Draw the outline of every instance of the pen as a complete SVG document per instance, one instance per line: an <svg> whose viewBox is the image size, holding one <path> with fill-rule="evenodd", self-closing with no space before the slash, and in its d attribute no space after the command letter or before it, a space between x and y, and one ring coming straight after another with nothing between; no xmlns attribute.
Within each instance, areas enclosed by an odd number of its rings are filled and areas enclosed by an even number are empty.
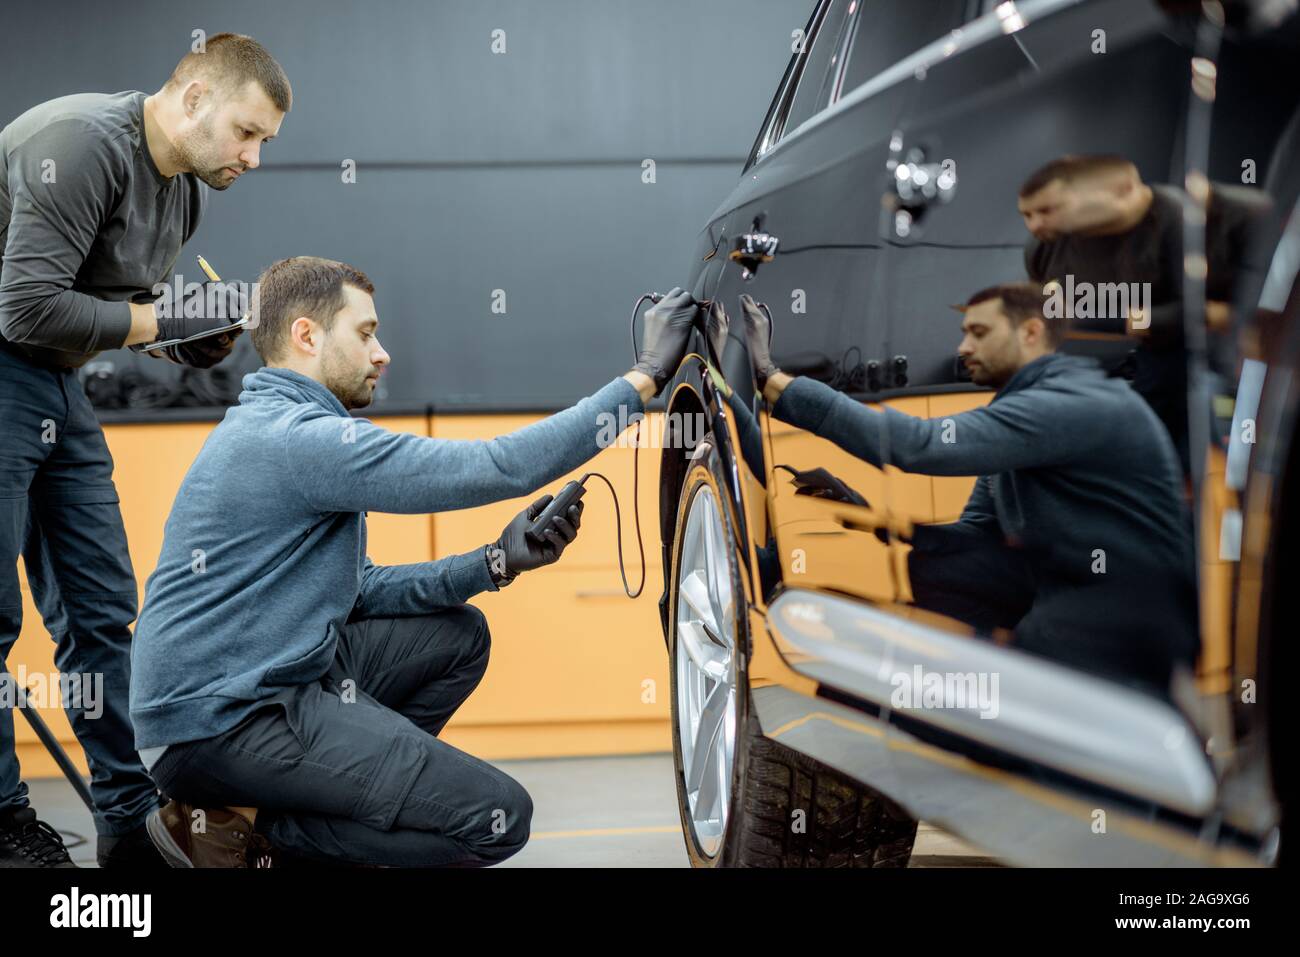
<svg viewBox="0 0 1300 957"><path fill-rule="evenodd" d="M220 278L216 272L202 255L195 255L200 266L211 282L221 282Z"/></svg>
<svg viewBox="0 0 1300 957"><path fill-rule="evenodd" d="M219 277L207 261L200 255L196 256L199 265L210 281L217 282L221 281Z"/></svg>

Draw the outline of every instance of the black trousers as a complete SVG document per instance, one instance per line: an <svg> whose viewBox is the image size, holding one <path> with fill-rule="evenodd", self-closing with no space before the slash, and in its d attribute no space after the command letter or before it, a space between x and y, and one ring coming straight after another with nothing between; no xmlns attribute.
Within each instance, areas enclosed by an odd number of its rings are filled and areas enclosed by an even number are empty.
<svg viewBox="0 0 1300 957"><path fill-rule="evenodd" d="M1013 630L1033 606L1036 587L1031 565L1022 553L995 542L981 541L973 538L959 548L956 542L941 549L930 550L914 547L908 554L908 572L915 605L968 623L986 638L997 628Z"/></svg>
<svg viewBox="0 0 1300 957"><path fill-rule="evenodd" d="M122 835L140 826L159 802L157 790L139 760L128 710L131 629L137 610L137 592L113 474L113 463L102 429L74 371L38 368L0 343L0 666L4 663L22 628L23 604L16 561L21 553L32 598L55 645L54 663L64 676L76 675L95 693L64 698L63 707L88 762L96 832L102 835ZM14 711L0 703L0 811L23 807L30 803L15 754ZM5 703L16 697L9 675L0 675L6 686Z"/></svg>
<svg viewBox="0 0 1300 957"><path fill-rule="evenodd" d="M489 865L504 860L522 848L529 837L533 802L524 788L502 771L439 740L437 734L478 684L488 665L490 635L483 613L469 605L441 609L419 617L360 620L343 626L333 666L319 681L280 690L231 731L212 738L169 746L151 769L158 786L169 797L200 806L257 806L257 828L279 849L324 862L405 866Z"/></svg>

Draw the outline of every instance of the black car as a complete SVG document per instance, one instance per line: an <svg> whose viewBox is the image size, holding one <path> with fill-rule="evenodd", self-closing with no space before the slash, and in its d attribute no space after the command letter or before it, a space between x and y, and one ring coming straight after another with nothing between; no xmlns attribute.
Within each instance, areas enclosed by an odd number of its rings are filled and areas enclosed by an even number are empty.
<svg viewBox="0 0 1300 957"><path fill-rule="evenodd" d="M1290 76L1299 46L1293 4L1135 2L1131 0L818 0L738 181L702 230L692 264L692 292L715 313L666 392L670 422L703 419L703 438L668 435L662 456L660 526L666 587L659 606L671 667L678 796L686 844L696 866L906 866L922 818L1013 864L1132 865L1273 865L1293 793L1278 738L1283 647L1296 599L1279 576L1298 545L1296 365L1300 360L1298 97ZM827 440L777 420L754 384L737 297L747 293L770 313L776 364L857 400L936 420L985 405L993 395L957 356L963 317L951 309L985 286L1032 279L1042 244L1060 237L1033 217L1054 214L1038 189L1076 160L1088 168L1129 170L1141 193L1173 210L1177 258L1143 244L1125 252L1126 276L1166 286L1176 334L1158 347L1144 335L1154 304L1136 300L1112 323L1075 322L1062 351L1085 355L1140 391L1143 364L1159 358L1179 400L1163 420L1188 474L1168 491L1187 504L1195 589L1185 607L1198 650L1194 668L1171 668L1169 686L1156 689L1017 646L1015 628L984 630L921 597L905 529L957 519L977 476L932 476L873 465ZM1129 607L1095 608L1097 633L1144 609L1141 597ZM1224 209L1245 211L1225 226Z"/></svg>

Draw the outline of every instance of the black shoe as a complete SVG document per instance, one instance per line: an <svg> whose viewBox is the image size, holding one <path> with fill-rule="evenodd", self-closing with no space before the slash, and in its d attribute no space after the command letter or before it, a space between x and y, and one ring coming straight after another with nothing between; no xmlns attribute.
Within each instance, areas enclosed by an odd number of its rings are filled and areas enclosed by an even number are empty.
<svg viewBox="0 0 1300 957"><path fill-rule="evenodd" d="M64 868L76 868L69 855L61 837L55 829L46 823L37 819L34 809L27 806L0 813L0 868L39 867Z"/></svg>
<svg viewBox="0 0 1300 957"><path fill-rule="evenodd" d="M102 869L118 869L151 870L170 869L170 865L155 846L149 835L146 824L142 824L134 830L119 836L98 835L97 846L97 864Z"/></svg>

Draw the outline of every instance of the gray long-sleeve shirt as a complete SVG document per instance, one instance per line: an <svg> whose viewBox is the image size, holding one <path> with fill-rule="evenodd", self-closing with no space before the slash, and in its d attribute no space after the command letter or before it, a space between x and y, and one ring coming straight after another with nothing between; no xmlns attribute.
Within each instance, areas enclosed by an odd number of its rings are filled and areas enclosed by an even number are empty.
<svg viewBox="0 0 1300 957"><path fill-rule="evenodd" d="M0 337L38 365L79 367L99 351L122 347L130 328L129 302L151 301L155 284L169 281L179 252L197 228L206 202L207 187L189 172L166 178L158 171L146 143L143 115L144 92L130 91L111 94L72 94L37 105L0 130Z"/></svg>

